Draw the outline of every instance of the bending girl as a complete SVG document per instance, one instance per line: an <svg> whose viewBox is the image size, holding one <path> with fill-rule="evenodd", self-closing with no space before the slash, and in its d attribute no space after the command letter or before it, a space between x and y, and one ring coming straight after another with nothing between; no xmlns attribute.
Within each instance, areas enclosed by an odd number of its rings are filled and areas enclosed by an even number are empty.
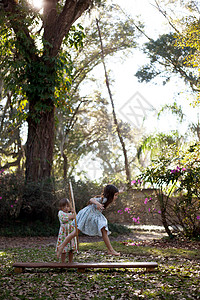
<svg viewBox="0 0 200 300"><path fill-rule="evenodd" d="M118 256L121 254L114 250L111 244L108 236L110 233L107 220L102 213L103 210L107 208L110 204L116 200L119 194L119 190L113 185L107 185L104 189L101 197L97 197L89 199L89 205L79 211L76 218L78 231L90 236L102 236L104 242L108 250L108 253L112 255ZM67 236L65 240L57 249L57 257L59 258L64 248L76 235L76 228L74 231Z"/></svg>

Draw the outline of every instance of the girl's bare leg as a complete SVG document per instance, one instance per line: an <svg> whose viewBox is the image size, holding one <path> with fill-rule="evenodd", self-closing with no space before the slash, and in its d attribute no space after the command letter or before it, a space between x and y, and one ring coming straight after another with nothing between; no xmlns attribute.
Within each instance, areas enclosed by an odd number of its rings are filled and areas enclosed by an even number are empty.
<svg viewBox="0 0 200 300"><path fill-rule="evenodd" d="M73 259L73 250L70 250L68 253L68 257L69 263L72 263Z"/></svg>
<svg viewBox="0 0 200 300"><path fill-rule="evenodd" d="M65 239L63 243L57 248L57 257L58 259L61 254L64 248L71 240L73 238L76 236L76 229L74 229L74 231L69 234ZM78 231L79 233L79 230Z"/></svg>
<svg viewBox="0 0 200 300"><path fill-rule="evenodd" d="M109 239L107 232L107 231L104 226L101 230L103 239L105 244L108 249L108 253L112 255L119 256L120 254L120 253L115 251L112 246Z"/></svg>
<svg viewBox="0 0 200 300"><path fill-rule="evenodd" d="M66 259L66 253L61 253L61 262L64 263L65 263Z"/></svg>

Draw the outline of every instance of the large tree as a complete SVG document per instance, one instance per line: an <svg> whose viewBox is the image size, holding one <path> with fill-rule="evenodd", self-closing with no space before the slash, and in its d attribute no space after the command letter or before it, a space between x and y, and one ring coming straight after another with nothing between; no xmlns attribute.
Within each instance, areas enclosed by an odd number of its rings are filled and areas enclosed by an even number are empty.
<svg viewBox="0 0 200 300"><path fill-rule="evenodd" d="M27 116L28 128L28 137L26 147L26 180L37 181L51 176L53 156L55 121L54 122L55 107L59 105L59 93L54 93L59 91L61 85L67 90L69 86L69 78L70 68L67 64L67 60L63 54L63 43L73 24L82 14L96 2L102 1L84 0L67 0L63 1L53 0L43 1L43 10L39 12L33 9L30 5L28 1L3 0L1 6L0 24L1 34L0 48L1 50L1 65L6 87L13 91L15 96L12 100L19 101L26 99L28 104L28 112ZM81 38L80 35L76 35L75 42Z"/></svg>

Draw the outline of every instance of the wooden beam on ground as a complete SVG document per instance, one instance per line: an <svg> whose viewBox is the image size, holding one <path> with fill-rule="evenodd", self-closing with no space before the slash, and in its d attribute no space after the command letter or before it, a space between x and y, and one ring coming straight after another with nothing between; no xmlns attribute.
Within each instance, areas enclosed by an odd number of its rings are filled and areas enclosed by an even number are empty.
<svg viewBox="0 0 200 300"><path fill-rule="evenodd" d="M94 269L95 268L145 268L147 272L151 272L155 270L158 266L159 265L155 262L118 262L92 263L67 263L47 262L17 262L13 264L14 270L16 273L20 273L24 271L26 267L27 268L74 268L78 269L78 272L84 272L86 268Z"/></svg>

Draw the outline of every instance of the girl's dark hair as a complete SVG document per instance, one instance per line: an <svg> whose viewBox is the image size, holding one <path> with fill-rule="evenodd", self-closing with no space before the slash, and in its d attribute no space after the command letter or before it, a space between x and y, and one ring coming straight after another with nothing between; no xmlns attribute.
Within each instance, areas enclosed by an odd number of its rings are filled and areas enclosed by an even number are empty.
<svg viewBox="0 0 200 300"><path fill-rule="evenodd" d="M118 193L119 191L117 187L113 185L109 184L110 185L106 185L104 188L102 195L102 200L103 202L103 198L107 198L107 200L105 204L104 203L104 208L105 208L110 204L111 204L114 198L115 193Z"/></svg>
<svg viewBox="0 0 200 300"><path fill-rule="evenodd" d="M59 203L59 209L61 209L67 205L70 207L70 201L66 198L64 198L60 200Z"/></svg>

